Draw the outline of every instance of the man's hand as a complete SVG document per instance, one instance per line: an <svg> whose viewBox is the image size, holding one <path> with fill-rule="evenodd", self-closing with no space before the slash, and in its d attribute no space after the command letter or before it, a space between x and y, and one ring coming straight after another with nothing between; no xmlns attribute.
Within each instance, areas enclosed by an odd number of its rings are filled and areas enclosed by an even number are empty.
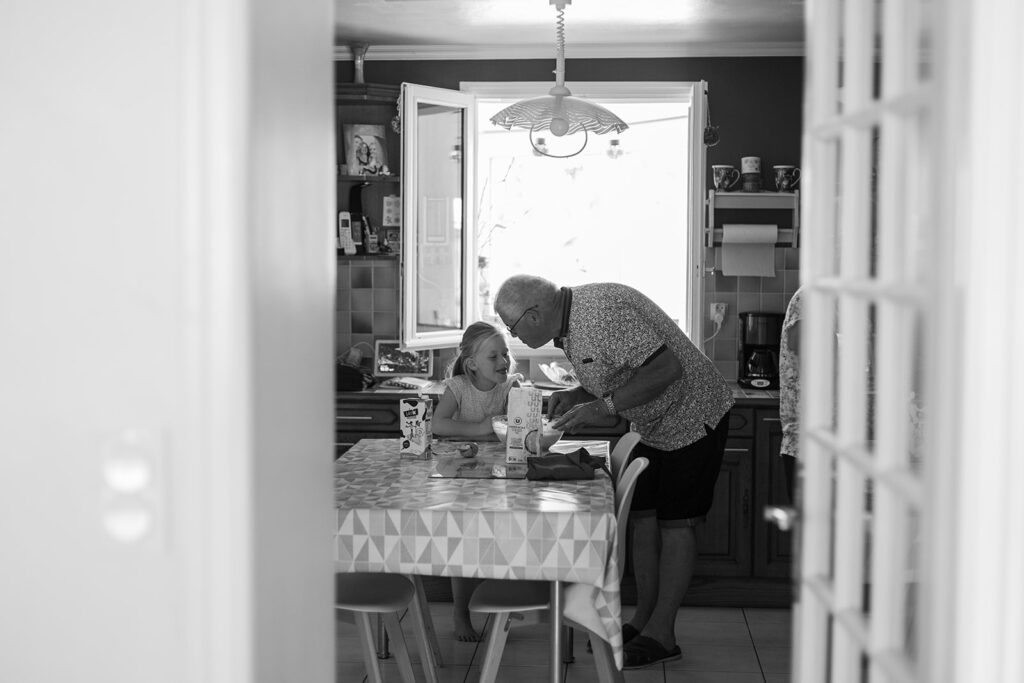
<svg viewBox="0 0 1024 683"><path fill-rule="evenodd" d="M553 428L571 433L580 427L596 424L607 424L609 415L606 404L601 399L593 399L586 402L575 405L549 426Z"/></svg>
<svg viewBox="0 0 1024 683"><path fill-rule="evenodd" d="M548 400L547 416L549 420L556 420L560 418L575 406L592 400L596 398L580 387L570 389L557 391L552 393Z"/></svg>

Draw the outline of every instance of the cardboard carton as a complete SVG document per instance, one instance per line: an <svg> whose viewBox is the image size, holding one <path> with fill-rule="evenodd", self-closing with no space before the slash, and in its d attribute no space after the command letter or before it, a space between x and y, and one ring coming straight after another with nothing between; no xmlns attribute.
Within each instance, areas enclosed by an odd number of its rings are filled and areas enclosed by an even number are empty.
<svg viewBox="0 0 1024 683"><path fill-rule="evenodd" d="M536 388L512 388L509 393L507 418L508 428L506 438L506 464L518 464L525 463L529 454L525 447L525 438L531 431L535 431L539 434L542 427L542 413L543 395L541 390Z"/></svg>
<svg viewBox="0 0 1024 683"><path fill-rule="evenodd" d="M399 410L402 434L400 456L421 459L430 459L431 453L432 428L431 423L433 406L431 398L416 397L414 398L401 398L399 404Z"/></svg>

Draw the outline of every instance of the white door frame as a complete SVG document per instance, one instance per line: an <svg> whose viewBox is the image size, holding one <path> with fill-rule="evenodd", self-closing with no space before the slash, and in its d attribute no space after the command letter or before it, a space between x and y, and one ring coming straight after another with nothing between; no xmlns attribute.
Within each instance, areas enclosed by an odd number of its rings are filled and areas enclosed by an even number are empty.
<svg viewBox="0 0 1024 683"><path fill-rule="evenodd" d="M800 267L807 292L804 329L802 469L804 485L800 597L794 622L794 681L860 681L860 656L867 654L869 681L1024 681L1024 501L1024 470L1017 425L1024 403L1017 389L1024 374L1014 362L1015 341L1024 335L1024 234L1024 53L1019 34L1024 8L1011 0L861 3L809 0L807 7L808 62L805 108L804 183L806 240ZM867 168L875 164L869 139L874 125L879 129L877 241L871 244ZM905 396L916 388L924 399L923 443L916 440ZM875 367L875 401L865 402L865 366ZM872 94L873 61L881 60L882 96ZM871 584L871 612L863 612L862 582ZM865 482L872 483L870 515L865 515ZM872 246L878 253L877 271L867 270ZM881 27L881 50L872 42L876 27ZM917 586L913 603L905 599L910 584ZM917 446L921 468L907 454Z"/></svg>

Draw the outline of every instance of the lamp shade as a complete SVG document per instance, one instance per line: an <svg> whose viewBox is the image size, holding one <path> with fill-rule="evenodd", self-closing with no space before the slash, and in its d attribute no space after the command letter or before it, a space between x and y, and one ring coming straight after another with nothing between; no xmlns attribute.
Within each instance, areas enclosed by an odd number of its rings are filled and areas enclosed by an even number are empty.
<svg viewBox="0 0 1024 683"><path fill-rule="evenodd" d="M547 95L517 102L499 112L489 120L492 124L509 129L517 127L529 130L531 142L536 153L557 158L573 157L584 149L589 133L604 134L613 131L620 133L629 127L620 118L602 106L573 96L564 83L565 64L564 51L564 7L572 0L548 0L557 9L556 32L556 55L555 84ZM559 137L584 131L583 142L577 151L567 155L551 155L534 141L533 132L550 130L551 134Z"/></svg>
<svg viewBox="0 0 1024 683"><path fill-rule="evenodd" d="M571 135L583 130L597 134L603 134L613 131L622 132L629 126L613 113L605 108L586 100L574 97L569 94L550 95L519 101L505 108L490 119L493 124L507 128L520 127L535 131L550 130L556 136ZM563 88L567 94L568 89Z"/></svg>

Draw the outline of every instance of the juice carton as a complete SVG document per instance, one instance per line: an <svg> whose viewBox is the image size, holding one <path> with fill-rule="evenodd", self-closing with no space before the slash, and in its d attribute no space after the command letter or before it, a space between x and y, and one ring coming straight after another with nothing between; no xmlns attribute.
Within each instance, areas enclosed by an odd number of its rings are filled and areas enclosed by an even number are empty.
<svg viewBox="0 0 1024 683"><path fill-rule="evenodd" d="M401 398L399 404L399 412L402 432L400 456L426 460L431 458L431 451L432 429L431 424L433 408L431 399L419 397L413 398Z"/></svg>
<svg viewBox="0 0 1024 683"><path fill-rule="evenodd" d="M525 463L528 453L525 447L525 438L531 431L535 431L539 434L542 427L542 390L534 388L513 388L509 391L507 418L508 427L506 438L506 464L518 464Z"/></svg>

